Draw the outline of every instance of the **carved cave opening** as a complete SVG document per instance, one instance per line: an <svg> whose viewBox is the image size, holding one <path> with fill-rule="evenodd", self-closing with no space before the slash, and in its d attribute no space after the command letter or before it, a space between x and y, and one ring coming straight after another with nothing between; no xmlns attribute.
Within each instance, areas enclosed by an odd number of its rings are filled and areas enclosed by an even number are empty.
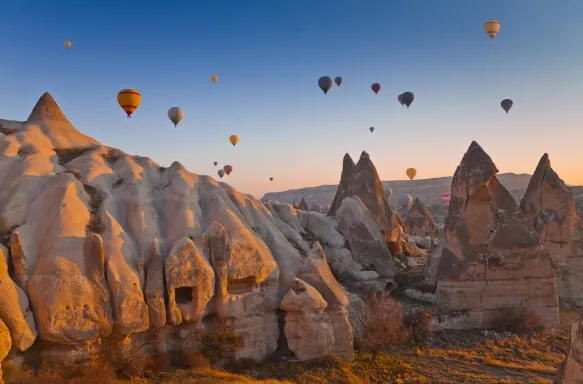
<svg viewBox="0 0 583 384"><path fill-rule="evenodd" d="M255 282L255 277L247 277L249 278L229 280L227 286L227 292L230 294L242 294L251 292L255 292L260 290L260 284Z"/></svg>
<svg viewBox="0 0 583 384"><path fill-rule="evenodd" d="M188 304L193 302L193 291L192 287L177 287L175 290L175 299L177 304Z"/></svg>

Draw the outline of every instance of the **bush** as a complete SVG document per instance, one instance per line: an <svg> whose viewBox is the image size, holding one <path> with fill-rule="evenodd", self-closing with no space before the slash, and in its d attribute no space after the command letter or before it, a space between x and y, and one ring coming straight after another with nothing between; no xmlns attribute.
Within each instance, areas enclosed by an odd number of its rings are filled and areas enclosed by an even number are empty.
<svg viewBox="0 0 583 384"><path fill-rule="evenodd" d="M433 331L431 328L432 316L427 312L423 310L419 310L409 313L405 316L404 323L408 331L408 335L407 342L415 345L423 343L429 340L433 337Z"/></svg>
<svg viewBox="0 0 583 384"><path fill-rule="evenodd" d="M399 304L385 293L371 295L365 302L365 307L354 319L361 332L356 341L356 345L371 352L375 358L380 350L392 344L401 344L407 339L407 332L403 322L403 315Z"/></svg>
<svg viewBox="0 0 583 384"><path fill-rule="evenodd" d="M188 348L177 351L172 354L172 362L174 366L185 369L194 368L210 368L211 365L209 360L205 356L205 355L191 348Z"/></svg>
<svg viewBox="0 0 583 384"><path fill-rule="evenodd" d="M514 333L518 335L529 334L535 332L543 331L545 327L544 323L539 315L526 308L520 309L509 309L501 311L494 321L492 328L499 331L505 331Z"/></svg>
<svg viewBox="0 0 583 384"><path fill-rule="evenodd" d="M232 357L236 349L240 348L243 344L243 337L232 332L221 330L214 332L203 332L200 336L200 342L203 348L202 349L204 355L214 364L223 359Z"/></svg>

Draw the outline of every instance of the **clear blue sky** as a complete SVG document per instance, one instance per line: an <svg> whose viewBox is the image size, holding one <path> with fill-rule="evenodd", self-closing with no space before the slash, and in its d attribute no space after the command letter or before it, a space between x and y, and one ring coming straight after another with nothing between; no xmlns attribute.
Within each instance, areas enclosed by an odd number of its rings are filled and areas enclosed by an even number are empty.
<svg viewBox="0 0 583 384"><path fill-rule="evenodd" d="M158 1L15 1L1 2L0 118L25 120L40 95L49 90L75 127L105 144L148 157L167 167L176 159L194 173L217 175L212 161L233 165L235 171L226 180L238 189L261 197L264 192L339 182L343 154L349 152L356 160L363 149L369 152L383 180L404 179L406 167L418 168L418 178L452 175L471 140L477 140L493 158L501 172L532 172L543 152L548 152L554 167L568 183L583 185L583 0L404 1L306 0ZM142 94L142 104L129 120L115 101L118 90L133 87ZM324 95L317 85L319 76L343 76L343 84ZM185 109L185 118L176 129L167 118L167 109L175 105ZM502 22L498 36L491 41L483 30L483 23L491 18ZM396 95L411 90L416 97L409 110L400 106ZM502 98L514 99L514 106L508 115L499 107ZM234 149L227 140L233 132L242 138ZM369 88L374 81L383 84L377 97ZM215 85L208 78L214 72L220 77ZM65 40L72 41L72 49L62 47Z"/></svg>

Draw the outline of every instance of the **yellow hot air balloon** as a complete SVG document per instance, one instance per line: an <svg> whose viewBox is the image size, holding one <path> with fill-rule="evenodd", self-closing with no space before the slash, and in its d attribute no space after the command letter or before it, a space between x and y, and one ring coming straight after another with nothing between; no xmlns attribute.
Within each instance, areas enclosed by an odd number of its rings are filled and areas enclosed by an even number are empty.
<svg viewBox="0 0 583 384"><path fill-rule="evenodd" d="M484 28L485 32L489 35L492 40L496 35L500 29L500 24L498 21L494 20L489 20L491 21L487 21L484 25Z"/></svg>
<svg viewBox="0 0 583 384"><path fill-rule="evenodd" d="M408 168L406 171L407 176L412 180L416 176L417 172L415 168Z"/></svg>
<svg viewBox="0 0 583 384"><path fill-rule="evenodd" d="M239 137L236 135L231 135L229 139L229 140L234 147L238 142L239 140Z"/></svg>
<svg viewBox="0 0 583 384"><path fill-rule="evenodd" d="M127 117L130 118L132 114L139 106L141 102L141 96L139 92L135 90L129 89L123 89L118 93L117 98L119 104L122 109L127 113Z"/></svg>
<svg viewBox="0 0 583 384"><path fill-rule="evenodd" d="M71 47L71 43L70 41L66 41L65 40L64 45L67 49Z"/></svg>
<svg viewBox="0 0 583 384"><path fill-rule="evenodd" d="M210 76L211 81L214 83L218 80L218 76L215 74L214 74Z"/></svg>

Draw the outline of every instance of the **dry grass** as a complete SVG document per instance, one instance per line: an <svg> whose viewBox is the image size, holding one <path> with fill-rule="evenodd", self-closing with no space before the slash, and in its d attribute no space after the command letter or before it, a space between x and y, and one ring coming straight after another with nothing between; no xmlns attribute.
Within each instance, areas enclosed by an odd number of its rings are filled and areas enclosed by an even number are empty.
<svg viewBox="0 0 583 384"><path fill-rule="evenodd" d="M18 130L19 129L10 128L6 128L2 126L4 125L0 125L0 133L2 133L6 135L8 135L16 133Z"/></svg>
<svg viewBox="0 0 583 384"><path fill-rule="evenodd" d="M95 233L100 234L104 231L104 227L101 216L101 209L103 202L104 198L95 187L87 184L83 184L85 191L89 194L90 198L89 209L90 207L90 219L87 225L87 230Z"/></svg>
<svg viewBox="0 0 583 384"><path fill-rule="evenodd" d="M91 147L87 148L87 147L80 148L53 148L58 158L58 164L63 165L71 161L80 156L86 152L94 148Z"/></svg>
<svg viewBox="0 0 583 384"><path fill-rule="evenodd" d="M113 149L109 149L107 153L101 155L102 158L112 165L118 160L120 159L120 158L123 154L124 153L119 150Z"/></svg>

